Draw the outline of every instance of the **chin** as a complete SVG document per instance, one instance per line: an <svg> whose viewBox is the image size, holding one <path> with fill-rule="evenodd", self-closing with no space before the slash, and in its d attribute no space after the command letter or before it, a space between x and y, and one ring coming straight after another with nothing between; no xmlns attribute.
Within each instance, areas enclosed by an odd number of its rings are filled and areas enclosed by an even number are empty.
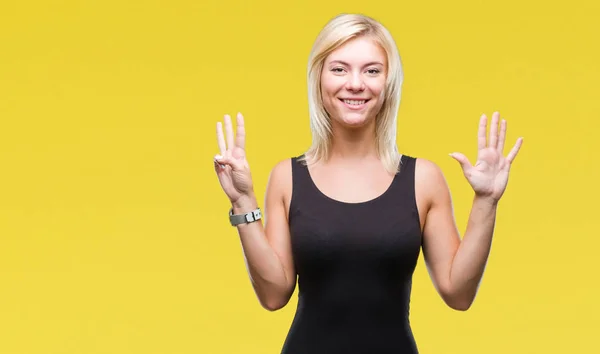
<svg viewBox="0 0 600 354"><path fill-rule="evenodd" d="M342 115L340 120L343 125L352 128L359 128L365 126L370 121L368 120L366 115L360 114L345 114L347 115Z"/></svg>
<svg viewBox="0 0 600 354"><path fill-rule="evenodd" d="M343 120L344 125L349 128L360 128L366 125L367 121L365 120Z"/></svg>

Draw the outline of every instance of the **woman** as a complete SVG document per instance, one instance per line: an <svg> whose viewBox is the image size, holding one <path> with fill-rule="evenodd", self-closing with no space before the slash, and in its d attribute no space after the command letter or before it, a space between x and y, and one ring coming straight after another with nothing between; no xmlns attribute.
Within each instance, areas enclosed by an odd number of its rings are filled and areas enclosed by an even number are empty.
<svg viewBox="0 0 600 354"><path fill-rule="evenodd" d="M399 154L396 145L396 120L402 81L401 61L392 37L383 26L371 18L360 15L340 15L329 22L318 36L311 53L308 70L310 120L313 142L306 154L279 162L271 172L265 196L265 225L254 194L249 166L244 152L245 136L243 116L237 115L237 137L233 136L231 117L225 116L225 132L217 122L217 137L220 153L215 158L215 169L223 190L231 201L230 220L239 233L253 287L262 306L274 312L286 305L294 291L298 276L299 295L297 311L282 353L418 353L409 322L411 280L421 248L434 285L446 304L456 310L467 310L474 300L490 250L498 201L506 188L510 167L522 143L520 138L507 156L502 156L507 124L496 112L492 115L489 136L486 140L487 118L484 114L479 122L477 163L473 165L460 153L451 154L460 164L475 194L467 228L462 242L456 228L448 186L439 168L431 161Z"/></svg>

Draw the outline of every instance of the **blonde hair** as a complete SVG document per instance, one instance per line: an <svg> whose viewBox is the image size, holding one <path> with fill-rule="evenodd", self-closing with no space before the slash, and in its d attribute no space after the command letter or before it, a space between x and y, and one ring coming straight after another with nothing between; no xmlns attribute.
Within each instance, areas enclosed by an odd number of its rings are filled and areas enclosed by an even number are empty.
<svg viewBox="0 0 600 354"><path fill-rule="evenodd" d="M309 57L307 77L308 81L308 97L312 143L310 147L301 160L306 163L306 158L310 158L312 164L322 159L327 160L330 152L332 136L331 123L323 104L321 88L321 77L325 59L332 52L350 40L362 36L369 36L384 49L387 55L387 74L384 92L384 99L381 109L376 116L376 130L377 152L386 170L394 174L398 172L401 156L397 149L396 138L396 118L400 102L403 73L401 60L394 40L388 30L381 24L372 18L361 14L342 14L331 19L319 33L313 46Z"/></svg>

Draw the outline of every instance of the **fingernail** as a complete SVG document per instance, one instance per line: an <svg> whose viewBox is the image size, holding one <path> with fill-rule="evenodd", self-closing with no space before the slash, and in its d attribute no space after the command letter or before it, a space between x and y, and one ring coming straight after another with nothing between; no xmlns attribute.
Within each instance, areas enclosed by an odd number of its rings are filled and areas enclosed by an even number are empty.
<svg viewBox="0 0 600 354"><path fill-rule="evenodd" d="M220 163L219 164L216 160L212 162L215 164L213 165L217 166L222 169L225 168L225 165Z"/></svg>
<svg viewBox="0 0 600 354"><path fill-rule="evenodd" d="M220 155L215 155L215 160L221 160L223 157Z"/></svg>

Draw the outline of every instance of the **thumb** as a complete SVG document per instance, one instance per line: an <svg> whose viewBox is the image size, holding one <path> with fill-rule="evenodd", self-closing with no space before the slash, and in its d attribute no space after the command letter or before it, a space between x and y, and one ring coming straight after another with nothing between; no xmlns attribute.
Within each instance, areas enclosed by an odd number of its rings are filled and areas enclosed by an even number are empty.
<svg viewBox="0 0 600 354"><path fill-rule="evenodd" d="M239 161L238 161L230 156L225 156L217 155L213 158L217 164L221 165L221 167L230 166L232 170L237 170L241 168Z"/></svg>
<svg viewBox="0 0 600 354"><path fill-rule="evenodd" d="M456 152L451 153L449 155L457 161L459 162L463 170L465 170L470 167L471 167L471 164L468 159L464 154Z"/></svg>

